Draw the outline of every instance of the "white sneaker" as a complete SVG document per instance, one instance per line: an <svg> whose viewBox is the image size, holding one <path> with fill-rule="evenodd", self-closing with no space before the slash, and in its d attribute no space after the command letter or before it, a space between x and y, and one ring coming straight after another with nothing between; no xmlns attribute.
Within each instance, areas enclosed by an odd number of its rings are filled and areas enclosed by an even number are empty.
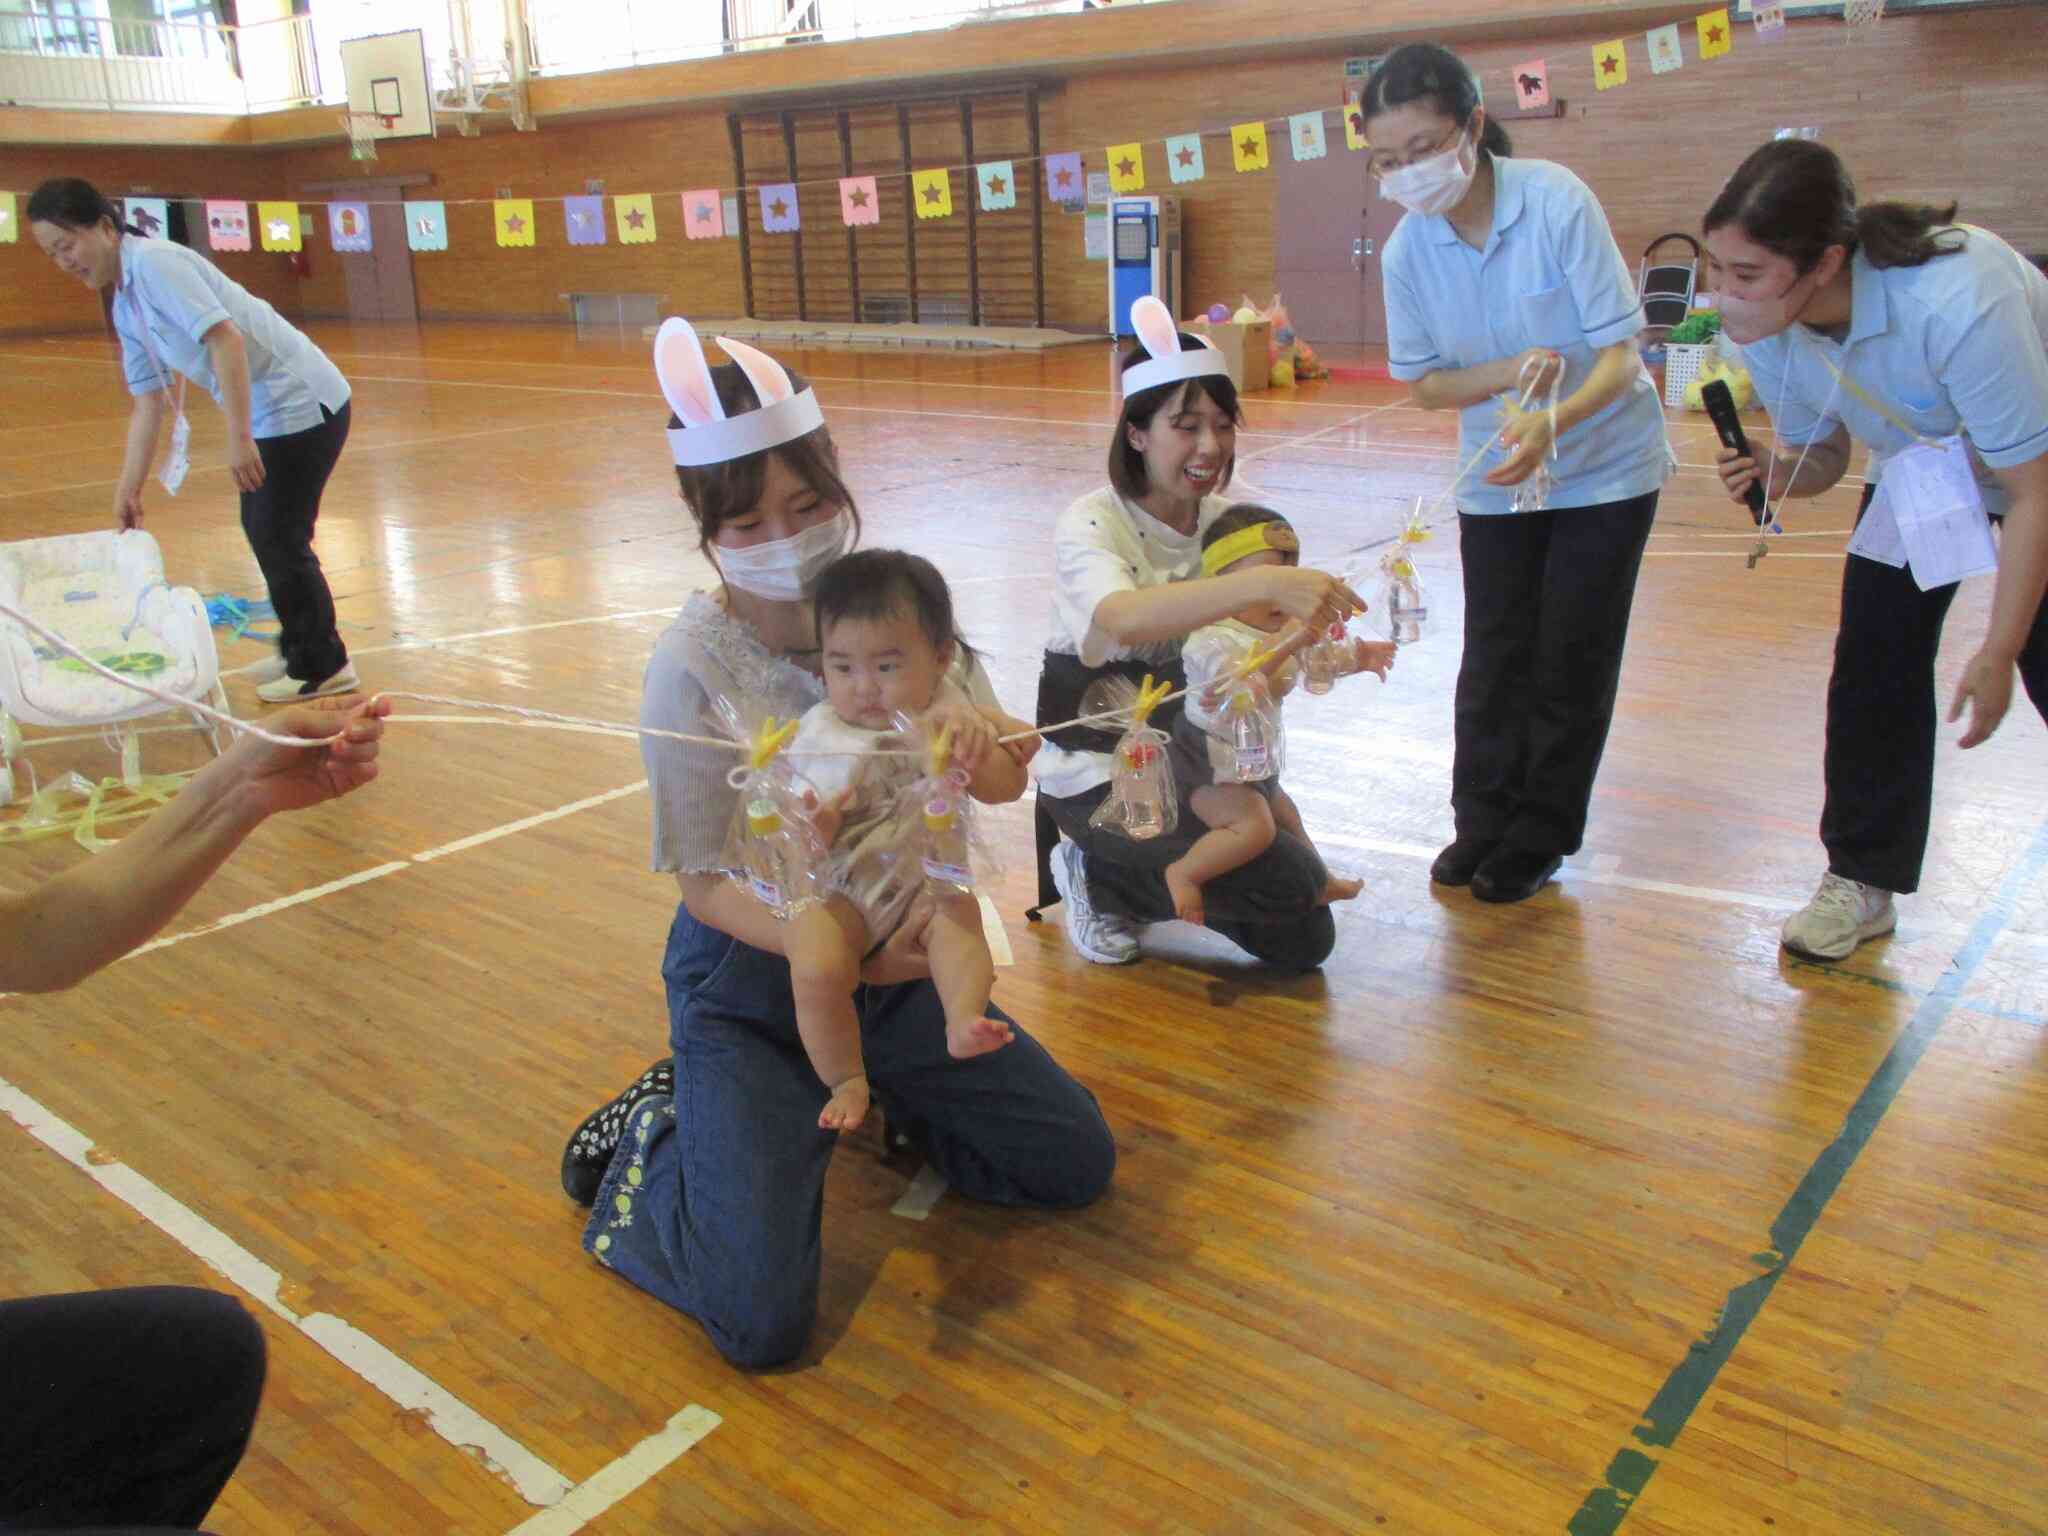
<svg viewBox="0 0 2048 1536"><path fill-rule="evenodd" d="M275 653L240 670L240 674L257 686L273 682L287 675L287 665L281 653Z"/></svg>
<svg viewBox="0 0 2048 1536"><path fill-rule="evenodd" d="M1071 945L1084 958L1096 964L1117 965L1130 963L1138 959L1138 945L1133 925L1129 920L1096 911L1088 899L1082 853L1076 844L1064 839L1052 853L1051 864L1054 882L1063 902L1065 926Z"/></svg>
<svg viewBox="0 0 2048 1536"><path fill-rule="evenodd" d="M1896 913L1890 891L1828 873L1824 876L1813 899L1784 923L1782 945L1793 953L1817 960L1844 959L1865 941L1891 933L1896 925Z"/></svg>
<svg viewBox="0 0 2048 1536"><path fill-rule="evenodd" d="M340 670L318 682L306 682L286 674L258 686L256 691L258 698L271 703L290 703L359 690L360 682L352 663L345 663Z"/></svg>

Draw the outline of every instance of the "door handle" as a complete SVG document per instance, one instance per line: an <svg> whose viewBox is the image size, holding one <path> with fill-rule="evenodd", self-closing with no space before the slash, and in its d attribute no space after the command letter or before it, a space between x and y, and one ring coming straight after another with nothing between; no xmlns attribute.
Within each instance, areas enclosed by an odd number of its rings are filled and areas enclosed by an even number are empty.
<svg viewBox="0 0 2048 1536"><path fill-rule="evenodd" d="M1354 238L1352 256L1354 269L1362 271L1365 261L1375 255L1374 242L1366 237Z"/></svg>

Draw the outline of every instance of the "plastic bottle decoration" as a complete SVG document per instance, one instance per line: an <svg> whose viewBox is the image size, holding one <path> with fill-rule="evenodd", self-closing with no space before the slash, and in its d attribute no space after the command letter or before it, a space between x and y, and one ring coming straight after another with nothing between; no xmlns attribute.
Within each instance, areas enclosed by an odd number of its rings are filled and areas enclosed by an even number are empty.
<svg viewBox="0 0 2048 1536"><path fill-rule="evenodd" d="M1351 670L1346 625L1335 621L1324 635L1299 653L1304 691L1313 695L1329 694L1338 678Z"/></svg>
<svg viewBox="0 0 2048 1536"><path fill-rule="evenodd" d="M1419 497L1413 512L1393 545L1383 556L1380 563L1381 583L1378 597L1382 624L1389 639L1400 645L1413 644L1421 639L1427 612L1421 579L1409 553L1411 546L1427 539L1430 533L1422 526L1423 504Z"/></svg>
<svg viewBox="0 0 2048 1536"><path fill-rule="evenodd" d="M1263 645L1255 645L1236 669L1234 675L1219 685L1230 690L1224 713L1228 723L1232 757L1231 778L1236 782L1260 782L1280 775L1284 750L1278 704L1262 672L1274 653Z"/></svg>
<svg viewBox="0 0 2048 1536"><path fill-rule="evenodd" d="M741 792L727 843L726 865L731 874L778 917L786 917L826 894L822 873L825 851L808 816L807 784L779 754L796 731L797 720L779 722L771 716L755 728L747 742L747 762L733 769L727 780Z"/></svg>
<svg viewBox="0 0 2048 1536"><path fill-rule="evenodd" d="M928 747L927 775L915 788L921 803L922 871L927 886L964 891L974 890L973 861L970 850L968 777L963 771L951 766L951 729L948 725Z"/></svg>
<svg viewBox="0 0 2048 1536"><path fill-rule="evenodd" d="M1108 795L1091 817L1091 826L1117 831L1138 841L1173 833L1178 823L1178 791L1168 756L1166 734L1149 724L1150 715L1172 688L1147 675L1127 705L1120 702L1113 707L1129 709L1131 718L1115 748L1115 766Z"/></svg>
<svg viewBox="0 0 2048 1536"><path fill-rule="evenodd" d="M1563 379L1562 363L1550 381L1546 400L1538 408L1547 410L1550 420L1550 442L1545 454L1534 470L1514 488L1511 504L1513 512L1522 513L1544 510L1556 483L1552 467L1557 457L1557 407ZM1523 411L1530 410L1537 394L1536 378L1541 374L1542 358L1531 357L1524 363L1517 380L1518 408Z"/></svg>

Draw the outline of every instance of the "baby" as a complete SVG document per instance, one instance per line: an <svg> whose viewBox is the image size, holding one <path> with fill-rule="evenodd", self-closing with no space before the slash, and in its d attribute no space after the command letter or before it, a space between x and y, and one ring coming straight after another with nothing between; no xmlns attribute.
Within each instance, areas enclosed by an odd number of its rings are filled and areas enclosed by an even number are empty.
<svg viewBox="0 0 2048 1536"><path fill-rule="evenodd" d="M896 715L916 717L935 733L950 726L951 763L966 775L965 793L990 804L1016 799L1027 781L1020 755L997 745L990 717L952 677L980 675L957 630L945 579L926 559L900 551L872 550L845 555L823 574L813 597L827 698L805 714L787 750L820 793L814 821L830 851L827 884L834 894L791 913L784 929L799 1032L810 1061L831 1094L818 1122L826 1130L851 1131L863 1121L870 1098L853 995L863 959L892 934L927 883L938 895L926 942L932 978L944 1009L949 1052L963 1058L999 1048L1012 1039L1009 1025L986 1014L994 977L979 904L961 851L952 863L925 833L928 808L943 822L947 806L906 802L905 791L931 770L917 739L896 736Z"/></svg>
<svg viewBox="0 0 2048 1536"><path fill-rule="evenodd" d="M1298 628L1276 642L1289 620L1281 609L1262 605L1200 628L1182 647L1188 691L1171 740L1171 759L1180 782L1193 788L1188 803L1207 831L1163 873L1179 918L1196 924L1204 920L1203 888L1208 882L1255 859L1271 845L1280 828L1309 843L1297 805L1278 783L1284 759L1279 703L1298 679L1296 656L1313 638ZM1223 511L1203 534L1202 574L1209 577L1259 565L1298 564L1300 542L1281 515L1260 506L1238 504ZM1322 642L1343 648L1336 671L1372 671L1384 681L1398 649L1388 642L1337 640ZM1329 876L1321 898L1325 903L1356 897L1363 882ZM1271 648L1270 658L1244 678L1237 676L1255 647Z"/></svg>

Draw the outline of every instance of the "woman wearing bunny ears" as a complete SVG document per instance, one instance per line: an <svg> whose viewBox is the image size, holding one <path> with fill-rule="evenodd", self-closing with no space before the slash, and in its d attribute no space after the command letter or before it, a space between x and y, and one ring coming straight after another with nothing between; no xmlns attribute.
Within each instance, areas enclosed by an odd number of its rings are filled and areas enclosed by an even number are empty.
<svg viewBox="0 0 2048 1536"><path fill-rule="evenodd" d="M1457 836L1433 863L1432 879L1497 903L1533 896L1581 844L1590 796L1612 717L1637 574L1671 459L1660 405L1635 348L1645 321L1634 283L1593 194L1569 169L1547 161L1510 159L1507 135L1486 113L1474 75L1454 54L1434 44L1408 44L1388 55L1370 76L1362 105L1380 192L1409 210L1387 242L1383 263L1390 371L1424 408L1460 411L1460 463L1474 462L1497 438L1505 459L1455 486L1465 595L1464 647L1456 693L1452 802ZM1540 470L1556 483L1541 499L1519 492ZM1518 407L1548 392L1550 408Z"/></svg>
<svg viewBox="0 0 2048 1536"><path fill-rule="evenodd" d="M577 1128L562 1158L564 1190L595 1208L583 1241L601 1263L700 1322L726 1359L750 1369L784 1363L802 1351L817 1313L824 1176L836 1139L817 1124L828 1093L804 1054L776 916L723 871L724 844L739 793L728 780L735 753L647 735L641 738L654 812L653 867L674 874L681 896L664 957L673 1053ZM668 319L656 337L656 373L674 413L668 433L682 495L722 581L716 590L694 594L659 641L643 682L642 723L652 729L718 737L713 700L721 696L793 720L824 698L810 594L823 570L851 545L859 523L814 391L760 351L720 338L734 363L711 369L688 322ZM1054 1209L1087 1205L1108 1185L1115 1148L1093 1097L1019 1027L1004 1050L954 1059L921 944L929 909L906 920L864 964L856 1000L868 1080L888 1122L924 1142L927 1158L958 1193L992 1203ZM979 665L966 657L952 679L985 711L995 700Z"/></svg>
<svg viewBox="0 0 2048 1536"><path fill-rule="evenodd" d="M1131 308L1139 343L1122 361L1123 403L1108 455L1109 485L1074 502L1054 525L1056 592L1037 705L1040 725L1077 718L1090 684L1103 677L1153 678L1183 686L1180 647L1191 632L1257 604L1268 604L1317 629L1365 607L1348 585L1324 572L1265 564L1213 577L1201 577L1202 534L1226 508L1241 411L1224 360L1206 341L1179 333L1163 303L1146 296ZM1119 965L1136 959L1140 926L1176 916L1162 871L1188 851L1192 835L1169 835L1141 842L1089 824L1113 779L1114 732L1079 726L1049 733L1037 764L1041 907L1060 899L1071 944L1090 962ZM1205 923L1275 969L1304 970L1320 965L1334 947L1335 926L1324 900L1328 874L1308 844L1284 832L1256 859L1218 878L1205 889ZM1170 729L1177 702L1153 714L1152 723ZM1199 833L1199 819L1185 810L1180 823Z"/></svg>

